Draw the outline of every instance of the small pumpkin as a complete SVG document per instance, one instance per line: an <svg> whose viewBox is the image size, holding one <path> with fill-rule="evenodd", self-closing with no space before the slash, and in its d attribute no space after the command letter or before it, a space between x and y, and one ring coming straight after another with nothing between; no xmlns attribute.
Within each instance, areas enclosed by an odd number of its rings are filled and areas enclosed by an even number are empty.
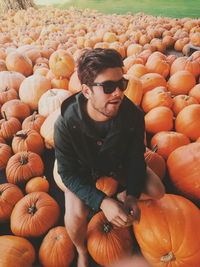
<svg viewBox="0 0 200 267"><path fill-rule="evenodd" d="M141 83L142 81L143 93L147 93L146 92L151 90L157 87L162 86L166 87L167 83L165 79L161 74L155 73L148 73L140 77Z"/></svg>
<svg viewBox="0 0 200 267"><path fill-rule="evenodd" d="M176 116L177 116L180 111L185 107L192 104L198 104L198 101L194 97L182 94L178 95L176 95L173 99L172 110Z"/></svg>
<svg viewBox="0 0 200 267"><path fill-rule="evenodd" d="M6 140L8 140L12 139L13 135L18 131L21 129L21 125L20 121L16 118L7 118L6 114L7 113L3 112L3 119L0 120L0 136Z"/></svg>
<svg viewBox="0 0 200 267"><path fill-rule="evenodd" d="M32 178L26 183L25 190L27 194L33 192L48 192L49 188L49 183L46 177L44 176L40 176L42 177L36 177Z"/></svg>
<svg viewBox="0 0 200 267"><path fill-rule="evenodd" d="M20 85L25 78L26 77L22 74L18 72L14 71L3 71L1 72L0 73L0 90L4 90L6 88L12 88L16 90L17 92L19 89Z"/></svg>
<svg viewBox="0 0 200 267"><path fill-rule="evenodd" d="M14 99L18 99L18 94L16 90L11 88L7 88L7 87L1 90L0 91L0 104L3 104L8 101Z"/></svg>
<svg viewBox="0 0 200 267"><path fill-rule="evenodd" d="M117 180L111 177L105 176L103 176L99 178L96 182L96 188L100 190L106 194L106 195L110 197L114 195L117 191L117 190L119 183Z"/></svg>
<svg viewBox="0 0 200 267"><path fill-rule="evenodd" d="M75 257L74 246L69 236L65 227L63 226L58 226L49 230L42 241L42 242L39 249L39 260L43 267L60 267L62 266L69 267Z"/></svg>
<svg viewBox="0 0 200 267"><path fill-rule="evenodd" d="M26 151L31 151L36 153L40 155L43 153L44 147L44 141L40 134L36 131L27 129L29 130L21 130L14 134L14 136L12 140L12 149L15 154L19 152Z"/></svg>
<svg viewBox="0 0 200 267"><path fill-rule="evenodd" d="M24 119L24 121L22 123L22 129L25 130L36 130L34 131L40 132L40 129L45 119L45 117L39 114L37 114L37 111L34 111L33 114Z"/></svg>
<svg viewBox="0 0 200 267"><path fill-rule="evenodd" d="M6 167L6 175L7 179L10 183L19 184L23 184L29 180L33 177L40 176L43 174L44 170L44 165L42 160L40 156L37 154L33 152L28 151L28 152L24 151L23 152L19 152L12 156L9 160Z"/></svg>
<svg viewBox="0 0 200 267"><path fill-rule="evenodd" d="M135 105L140 105L142 99L143 91L142 84L140 80L132 75L128 74L124 75L124 76L127 80L128 78L128 84L127 88L124 93Z"/></svg>

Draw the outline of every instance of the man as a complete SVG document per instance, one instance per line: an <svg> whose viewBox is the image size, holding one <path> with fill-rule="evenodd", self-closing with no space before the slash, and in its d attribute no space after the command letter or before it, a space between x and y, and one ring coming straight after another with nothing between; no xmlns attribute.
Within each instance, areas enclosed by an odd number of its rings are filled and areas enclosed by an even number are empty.
<svg viewBox="0 0 200 267"><path fill-rule="evenodd" d="M127 86L127 82L123 77L123 61L119 53L115 50L98 48L91 50L86 50L81 56L78 62L78 74L82 87L82 91L72 96L64 101L61 107L61 114L55 125L55 132L54 136L55 146L55 153L58 164L58 171L62 180L66 187L65 194L65 224L68 232L78 252L78 267L86 267L88 264L86 244L87 217L90 210L98 211L102 210L109 221L120 227L125 227L135 222L139 221L140 211L137 205L137 200L142 192L147 193L152 198L158 198L162 197L164 193L164 189L158 177L147 168L144 159L145 146L144 145L144 117L142 111L133 104L128 98L124 96L124 91ZM111 176L120 181L122 193L119 193L117 199L108 197L94 186L96 181L100 176ZM147 170L150 175L146 175Z"/></svg>

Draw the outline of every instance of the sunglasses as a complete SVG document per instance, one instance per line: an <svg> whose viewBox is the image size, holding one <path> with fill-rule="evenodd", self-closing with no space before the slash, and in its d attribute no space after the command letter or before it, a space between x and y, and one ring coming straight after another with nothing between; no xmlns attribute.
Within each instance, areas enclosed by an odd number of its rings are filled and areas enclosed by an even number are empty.
<svg viewBox="0 0 200 267"><path fill-rule="evenodd" d="M102 86L103 88L103 90L105 94L109 94L113 93L116 89L117 88L119 88L122 92L126 90L128 84L128 80L127 80L124 78L123 78L119 80L115 82L116 81L107 81L100 83L94 83L90 86Z"/></svg>

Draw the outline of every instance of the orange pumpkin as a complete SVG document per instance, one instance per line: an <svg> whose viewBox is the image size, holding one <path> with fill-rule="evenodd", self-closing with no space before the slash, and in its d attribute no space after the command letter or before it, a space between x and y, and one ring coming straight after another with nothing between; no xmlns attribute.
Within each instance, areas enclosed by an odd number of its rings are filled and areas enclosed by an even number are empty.
<svg viewBox="0 0 200 267"><path fill-rule="evenodd" d="M196 140L200 135L200 104L192 104L188 106L187 106L180 111L176 118L175 123L175 127L176 131L184 134L192 140Z"/></svg>
<svg viewBox="0 0 200 267"><path fill-rule="evenodd" d="M199 223L200 225L200 214L199 210L192 202L185 198L177 195L167 194L161 199L148 202L140 202L139 206L141 210L141 218L139 224L134 224L134 233L143 254L151 266L158 267L163 267L167 266L174 267L180 266L184 267L191 266L198 266L200 261L200 248L199 244L200 234Z"/></svg>
<svg viewBox="0 0 200 267"><path fill-rule="evenodd" d="M60 209L58 204L48 193L42 192L33 192L28 194L18 201L13 210L10 219L10 223L11 231L16 235L24 237L37 237L46 233L50 228L56 224L59 218L60 213Z"/></svg>
<svg viewBox="0 0 200 267"><path fill-rule="evenodd" d="M12 156L9 160L6 167L6 176L8 180L11 183L18 184L24 183L34 177L42 175L44 171L44 165L42 160L40 156L37 154L33 152L28 152L22 151L24 152L19 152Z"/></svg>
<svg viewBox="0 0 200 267"><path fill-rule="evenodd" d="M196 85L189 91L188 95L194 97L198 102L199 104L200 102L200 83Z"/></svg>
<svg viewBox="0 0 200 267"><path fill-rule="evenodd" d="M151 110L153 108L160 106L165 106L171 108L173 101L170 92L167 91L166 87L160 86L161 87L157 87L151 90L146 92L143 96L142 101L142 107L145 112L147 112Z"/></svg>
<svg viewBox="0 0 200 267"><path fill-rule="evenodd" d="M73 72L75 67L75 63L73 58L71 54L65 51L65 50L60 49L52 53L49 59L49 66L52 71L56 76L60 76L64 77L69 78Z"/></svg>
<svg viewBox="0 0 200 267"><path fill-rule="evenodd" d="M174 95L185 94L186 94L195 86L196 82L194 75L190 72L186 70L182 70L174 73L169 79L167 83L168 90Z"/></svg>
<svg viewBox="0 0 200 267"><path fill-rule="evenodd" d="M162 131L168 131L172 129L173 127L173 113L170 108L162 106L158 107L156 107L150 110L145 116L145 123L146 131L152 133L156 133Z"/></svg>
<svg viewBox="0 0 200 267"><path fill-rule="evenodd" d="M21 125L20 121L16 118L8 118L7 119L5 111L4 113L3 111L3 115L4 119L1 119L0 122L0 136L5 139L8 140L12 139L13 135L14 134L21 129Z"/></svg>
<svg viewBox="0 0 200 267"><path fill-rule="evenodd" d="M117 180L111 177L105 176L103 176L99 178L96 182L96 188L100 190L106 194L106 195L110 197L114 195L117 191L117 190L119 183Z"/></svg>
<svg viewBox="0 0 200 267"><path fill-rule="evenodd" d="M152 150L151 150L147 148L146 147L146 151L144 155L145 161L149 167L153 170L153 172L159 176L161 180L164 178L166 171L166 164L164 158L158 153L157 152L157 148L156 144Z"/></svg>
<svg viewBox="0 0 200 267"><path fill-rule="evenodd" d="M24 75L24 76L28 76L32 74L33 72L32 62L26 55L16 51L12 51L14 52L9 53L6 58L6 65L8 70L11 71L15 71L20 73Z"/></svg>
<svg viewBox="0 0 200 267"><path fill-rule="evenodd" d="M43 267L60 267L62 266L69 267L73 260L75 255L74 250L74 246L64 226L58 226L49 230L48 232L42 241L41 245L39 249L39 260Z"/></svg>
<svg viewBox="0 0 200 267"><path fill-rule="evenodd" d="M140 105L142 99L143 91L142 85L141 81L137 78L129 74L124 75L124 76L127 80L128 78L128 84L127 88L124 93L135 105Z"/></svg>
<svg viewBox="0 0 200 267"><path fill-rule="evenodd" d="M33 113L33 114L24 119L23 123L22 124L22 129L25 130L29 130L27 129L38 131L36 132L40 132L41 125L42 125L45 119L45 117L39 114L38 115L36 111L34 112Z"/></svg>
<svg viewBox="0 0 200 267"><path fill-rule="evenodd" d="M44 147L44 143L43 139L39 133L37 131L28 129L29 130L21 130L17 132L14 136L12 140L12 149L15 154L19 152L26 151L31 151L36 153L40 155L43 153Z"/></svg>
<svg viewBox="0 0 200 267"><path fill-rule="evenodd" d="M184 57L180 57L178 58L173 62L171 66L170 73L171 76L178 71L185 70L189 71L190 72L196 77L198 77L200 74L200 63L198 61L194 60L193 60L192 56L190 57L186 57L186 56Z"/></svg>
<svg viewBox="0 0 200 267"><path fill-rule="evenodd" d="M25 103L18 99L12 99L3 104L2 108L1 109L1 113L5 112L8 119L9 118L14 117L22 121L27 117L30 115L30 110L29 106Z"/></svg>
<svg viewBox="0 0 200 267"><path fill-rule="evenodd" d="M8 88L4 88L6 89L2 89L0 92L0 104L3 104L8 101L14 99L18 99L18 94L16 90L11 88L10 89Z"/></svg>
<svg viewBox="0 0 200 267"><path fill-rule="evenodd" d="M184 134L173 131L163 131L156 133L151 139L151 146L152 148L156 146L158 147L157 152L159 154L164 158L167 159L171 152L175 150L177 148L181 146L189 144L190 142L189 138L185 135Z"/></svg>
<svg viewBox="0 0 200 267"><path fill-rule="evenodd" d="M6 144L0 143L0 170L1 170L5 169L8 161L12 155L12 151L10 146Z"/></svg>
<svg viewBox="0 0 200 267"><path fill-rule="evenodd" d="M186 197L195 201L200 201L200 167L199 169L200 163L200 143L194 141L193 143L180 147L173 151L169 156L167 162L169 173L169 177L176 189L182 194Z"/></svg>
<svg viewBox="0 0 200 267"><path fill-rule="evenodd" d="M166 87L167 83L164 77L161 75L157 73L148 73L140 77L141 83L142 81L143 93L147 93L146 92L151 90L157 87L162 86Z"/></svg>
<svg viewBox="0 0 200 267"><path fill-rule="evenodd" d="M16 203L23 197L23 193L22 192L16 185L9 183L2 183L4 184L0 184L0 222L7 222L9 219L13 209Z"/></svg>
<svg viewBox="0 0 200 267"><path fill-rule="evenodd" d="M198 102L194 97L186 95L181 94L176 96L173 99L173 101L172 110L176 116L177 116L180 111L185 107L192 104L198 104Z"/></svg>
<svg viewBox="0 0 200 267"><path fill-rule="evenodd" d="M49 183L46 177L44 176L40 177L36 177L32 178L26 183L25 190L27 194L33 192L48 192L49 188Z"/></svg>
<svg viewBox="0 0 200 267"><path fill-rule="evenodd" d="M31 242L24 238L11 235L3 235L1 236L0 237L0 256L1 254L0 261L0 265L3 266L15 267L19 266L28 267L32 266L35 261L36 255L35 250Z"/></svg>
<svg viewBox="0 0 200 267"><path fill-rule="evenodd" d="M100 265L107 266L117 261L122 258L131 254L133 247L133 242L132 237L130 233L129 228L119 228L111 224L106 218L103 212L98 212L100 213L95 214L92 218L88 224L87 241L88 250L93 259Z"/></svg>

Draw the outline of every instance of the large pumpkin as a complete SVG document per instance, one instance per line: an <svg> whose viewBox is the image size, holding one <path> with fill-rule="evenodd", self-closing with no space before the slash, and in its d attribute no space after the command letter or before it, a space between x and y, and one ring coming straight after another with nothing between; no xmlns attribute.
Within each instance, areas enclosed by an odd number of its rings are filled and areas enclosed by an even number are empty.
<svg viewBox="0 0 200 267"><path fill-rule="evenodd" d="M200 260L200 247L199 243L200 237L200 230L199 226L200 222L200 214L199 210L192 202L185 198L177 195L167 194L161 199L148 202L140 202L141 216L139 224L134 224L134 232L139 245L143 254L152 267L167 267L165 266L175 267L179 266L184 267L193 266L191 267L199 266Z"/></svg>
<svg viewBox="0 0 200 267"><path fill-rule="evenodd" d="M173 151L168 158L167 163L168 168L169 172L169 177L176 188L180 193L189 198L196 201L200 202L200 143L196 142L189 144L178 148Z"/></svg>
<svg viewBox="0 0 200 267"><path fill-rule="evenodd" d="M75 255L74 250L74 246L69 236L65 227L63 226L58 226L53 228L46 234L46 235L43 240L39 249L39 260L42 265L42 266L47 267L69 267L73 260Z"/></svg>
<svg viewBox="0 0 200 267"><path fill-rule="evenodd" d="M100 212L93 216L88 225L87 240L88 250L93 259L100 265L107 266L117 261L122 258L127 256L131 254L133 247L133 240L129 228L120 228L113 225L107 220L103 212Z"/></svg>
<svg viewBox="0 0 200 267"><path fill-rule="evenodd" d="M55 200L48 193L42 192L33 192L28 194L19 201L18 201L13 210L10 219L10 223L11 231L16 235L26 237L37 237L46 233L48 229L49 229L57 223L60 214L60 210L59 206Z"/></svg>
<svg viewBox="0 0 200 267"><path fill-rule="evenodd" d="M23 151L17 153L10 158L7 164L6 169L6 175L7 179L10 183L19 184L23 184L27 181L34 177L38 176L43 175L44 169L44 165L42 160L40 156L37 154L33 152L27 151L29 152Z"/></svg>
<svg viewBox="0 0 200 267"><path fill-rule="evenodd" d="M38 113L46 117L52 113L52 112L61 107L62 102L67 98L73 94L69 91L69 90L53 88L44 93L40 98L38 104Z"/></svg>
<svg viewBox="0 0 200 267"><path fill-rule="evenodd" d="M99 178L96 182L96 188L100 190L106 194L106 195L111 197L112 196L117 192L117 190L119 183L117 180L111 177L105 176L103 176Z"/></svg>
<svg viewBox="0 0 200 267"><path fill-rule="evenodd" d="M11 235L3 235L1 236L0 237L0 256L1 254L0 261L0 266L5 267L29 267L33 266L33 264L35 260L35 250L31 242L24 238Z"/></svg>
<svg viewBox="0 0 200 267"><path fill-rule="evenodd" d="M25 78L26 77L22 74L18 72L12 71L1 71L0 74L0 90L2 90L6 88L12 88L18 91L20 86L22 82Z"/></svg>
<svg viewBox="0 0 200 267"><path fill-rule="evenodd" d="M61 108L57 109L48 116L45 120L41 127L40 132L41 135L44 139L46 148L50 149L54 147L54 124L60 114L60 109Z"/></svg>
<svg viewBox="0 0 200 267"><path fill-rule="evenodd" d="M10 216L15 205L23 196L23 194L21 190L15 185L10 183L4 183L0 185L0 222L5 222L9 220Z"/></svg>
<svg viewBox="0 0 200 267"><path fill-rule="evenodd" d="M51 89L51 81L45 77L41 75L34 74L24 79L20 86L19 92L19 96L22 101L27 104L28 104L32 111L33 110L37 110L38 108L38 102L42 94L46 92L47 90Z"/></svg>

